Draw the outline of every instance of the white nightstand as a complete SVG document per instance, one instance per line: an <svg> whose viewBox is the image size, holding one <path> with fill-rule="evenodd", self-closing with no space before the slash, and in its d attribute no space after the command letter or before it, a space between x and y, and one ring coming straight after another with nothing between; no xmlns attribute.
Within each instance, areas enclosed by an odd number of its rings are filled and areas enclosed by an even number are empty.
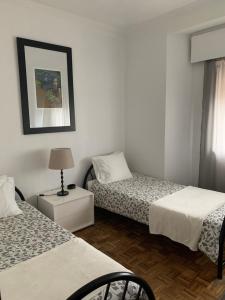
<svg viewBox="0 0 225 300"><path fill-rule="evenodd" d="M44 214L61 226L70 231L73 232L83 228L94 224L94 194L86 190L79 187L73 190L69 190L69 195L61 197L56 195L46 196L38 196L38 209ZM51 190L43 194L53 194L58 191Z"/></svg>

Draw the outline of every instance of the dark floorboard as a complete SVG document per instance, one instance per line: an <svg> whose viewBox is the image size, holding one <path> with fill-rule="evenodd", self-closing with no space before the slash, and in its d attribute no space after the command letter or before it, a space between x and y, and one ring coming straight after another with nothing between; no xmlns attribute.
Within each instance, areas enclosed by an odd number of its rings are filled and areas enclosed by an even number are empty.
<svg viewBox="0 0 225 300"><path fill-rule="evenodd" d="M225 278L221 281L216 279L216 266L204 255L199 252L192 252L187 248L164 237L158 236L150 235L148 231L148 227L123 217L104 211L106 210L96 209L95 225L82 230L75 234L82 238L95 247L120 263L127 268L145 279L151 286L158 300L170 300L174 299L179 300L191 299L204 300L208 299L211 300L220 299L225 292Z"/></svg>

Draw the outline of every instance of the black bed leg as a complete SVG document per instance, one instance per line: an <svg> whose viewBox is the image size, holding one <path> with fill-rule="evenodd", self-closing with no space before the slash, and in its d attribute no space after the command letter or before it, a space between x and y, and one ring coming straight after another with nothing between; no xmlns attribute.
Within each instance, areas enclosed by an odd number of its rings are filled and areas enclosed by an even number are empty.
<svg viewBox="0 0 225 300"><path fill-rule="evenodd" d="M218 262L217 271L217 278L220 280L222 280L223 276L223 264L219 263Z"/></svg>
<svg viewBox="0 0 225 300"><path fill-rule="evenodd" d="M219 250L217 264L217 278L221 280L223 277L223 267L225 263L224 258L224 250L225 232L225 217L224 217L220 233L219 240Z"/></svg>

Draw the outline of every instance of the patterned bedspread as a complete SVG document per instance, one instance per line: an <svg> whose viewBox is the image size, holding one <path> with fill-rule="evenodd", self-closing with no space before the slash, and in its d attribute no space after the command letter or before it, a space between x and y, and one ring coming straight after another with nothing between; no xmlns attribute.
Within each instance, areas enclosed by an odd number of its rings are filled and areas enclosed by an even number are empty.
<svg viewBox="0 0 225 300"><path fill-rule="evenodd" d="M198 246L199 250L200 250L204 253L215 263L217 263L218 256L219 250L219 237L224 217L225 217L225 205L208 215L206 219L204 220L200 238Z"/></svg>
<svg viewBox="0 0 225 300"><path fill-rule="evenodd" d="M8 268L16 264L41 254L69 240L74 237L71 233L65 230L50 220L36 209L24 201L17 200L19 207L24 213L13 217L9 217L0 219L0 271Z"/></svg>
<svg viewBox="0 0 225 300"><path fill-rule="evenodd" d="M94 180L91 186L91 190L95 196L95 205L102 208L106 209L110 211L130 218L136 221L143 223L147 225L149 222L149 208L151 203L167 195L171 194L184 188L184 186L170 182L165 180L161 180L136 173L131 173L133 174L133 178L108 184L101 184L96 180Z"/></svg>
<svg viewBox="0 0 225 300"><path fill-rule="evenodd" d="M69 232L49 219L32 206L25 202L17 199L18 206L23 212L23 214L12 217L4 218L0 219L0 271L5 270L21 262L37 256L54 248L74 238L74 235ZM119 281L111 284L110 295L110 299L115 300L121 299L122 291L123 293L124 282ZM131 283L127 292L127 299L131 300L136 298L138 287L135 283ZM98 289L97 294L93 293L89 299L87 296L87 300L99 300L104 294L104 289ZM144 293L140 295L140 299L146 299L145 294Z"/></svg>
<svg viewBox="0 0 225 300"><path fill-rule="evenodd" d="M149 224L149 210L153 202L167 195L171 194L184 188L185 186L139 174L133 172L133 178L108 184L100 184L96 179L92 183L90 189L95 194L95 205L115 213L120 214L147 225ZM219 248L219 237L222 224L225 213L225 205L212 213L204 220L198 248L204 253L215 263L217 263L218 252Z"/></svg>
<svg viewBox="0 0 225 300"><path fill-rule="evenodd" d="M111 283L108 296L107 299L114 300L121 300L123 296L125 284L127 282L123 281L117 281ZM133 282L129 282L127 289L125 300L136 300L137 298L138 291L140 286L137 284ZM95 291L97 292L94 296L89 298L88 300L99 300L104 299L106 289L106 285L104 288L99 288L99 289ZM148 297L143 289L142 289L138 299L141 300L148 300Z"/></svg>

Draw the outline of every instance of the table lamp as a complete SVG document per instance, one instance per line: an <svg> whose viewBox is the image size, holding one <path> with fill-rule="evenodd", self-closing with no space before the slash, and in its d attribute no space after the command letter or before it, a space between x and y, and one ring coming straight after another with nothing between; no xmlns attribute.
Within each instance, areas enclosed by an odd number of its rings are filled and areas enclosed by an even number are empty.
<svg viewBox="0 0 225 300"><path fill-rule="evenodd" d="M64 190L64 186L63 171L65 169L69 169L74 167L74 162L71 150L70 148L54 148L56 149L51 149L49 164L49 169L57 170L61 170L61 191L60 191L56 194L59 196L65 196L69 194L69 192Z"/></svg>

